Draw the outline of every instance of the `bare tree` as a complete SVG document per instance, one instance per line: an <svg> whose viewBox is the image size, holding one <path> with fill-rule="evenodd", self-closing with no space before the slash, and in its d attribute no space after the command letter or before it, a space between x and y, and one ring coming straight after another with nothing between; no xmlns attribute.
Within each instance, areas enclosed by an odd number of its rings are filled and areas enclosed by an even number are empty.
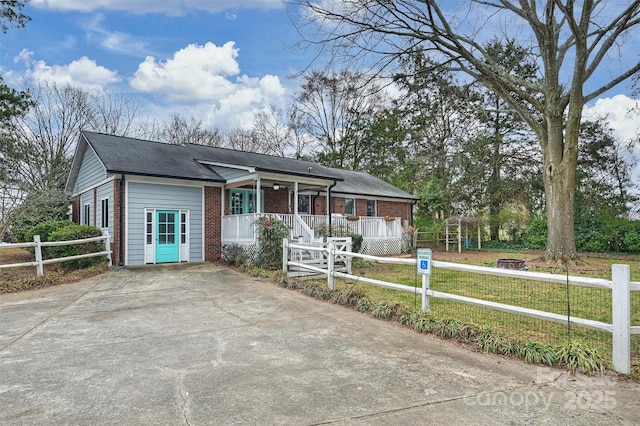
<svg viewBox="0 0 640 426"><path fill-rule="evenodd" d="M252 152L266 154L265 148L259 139L257 133L251 129L247 129L240 127L236 127L229 130L225 133L223 146L230 149L248 152Z"/></svg>
<svg viewBox="0 0 640 426"><path fill-rule="evenodd" d="M293 150L293 158L300 159L309 159L314 157L316 149L316 143L314 139L307 131L309 127L308 118L303 114L293 105L289 109L287 115L287 126L290 130L290 145Z"/></svg>
<svg viewBox="0 0 640 426"><path fill-rule="evenodd" d="M367 147L362 145L361 133L366 124L383 105L380 89L371 79L360 73L344 70L339 72L325 72L315 71L305 75L301 90L295 100L294 109L307 125L307 132L315 137L319 148L318 159L321 163L331 166L358 169Z"/></svg>
<svg viewBox="0 0 640 426"><path fill-rule="evenodd" d="M87 118L86 128L112 135L116 135L121 136L130 135L137 130L140 113L139 104L136 102L131 94L118 94L110 92L99 92L89 94L89 103L91 111Z"/></svg>
<svg viewBox="0 0 640 426"><path fill-rule="evenodd" d="M638 73L640 66L637 55L633 59L617 60L611 54L640 23L640 1L624 3L600 0L545 0L541 1L477 0L456 3L431 0L345 0L337 2L318 2L314 0L292 0L294 5L303 7L305 19L300 29L310 43L316 44L336 60L336 54L343 54L345 58L367 59L370 63L373 56L379 60L375 65L381 71L411 50L419 49L438 61L438 66L465 73L494 91L520 115L536 134L542 152L548 234L546 253L547 259L570 260L577 257L574 229L574 211L579 132L583 105ZM494 59L484 45L488 38L500 33L505 39L507 31L539 61L541 75L533 81L509 72ZM596 72L608 64L605 82L598 82Z"/></svg>
<svg viewBox="0 0 640 426"><path fill-rule="evenodd" d="M171 120L163 126L160 126L154 138L170 144L185 144L189 143L201 145L214 146L221 146L223 143L223 136L217 128L212 130L204 128L203 122L193 117L187 118L177 113L171 115Z"/></svg>
<svg viewBox="0 0 640 426"><path fill-rule="evenodd" d="M284 157L291 155L295 155L297 153L293 131L286 123L281 109L274 105L271 105L267 111L261 111L254 113L253 122L253 131L263 147L264 152L268 154Z"/></svg>
<svg viewBox="0 0 640 426"><path fill-rule="evenodd" d="M37 222L47 218L42 215L65 216L67 208L64 186L70 170L71 158L81 130L91 130L106 133L123 135L132 127L137 115L137 105L127 97L118 97L108 93L92 93L72 85L60 85L45 82L27 87L33 101L31 108L24 114L13 119L10 133L3 138L0 147L0 164L3 170L0 179L5 188L4 195L11 198L4 201L4 206L10 206L1 219L0 230L6 227L10 220L15 221L16 215L21 216L24 222Z"/></svg>

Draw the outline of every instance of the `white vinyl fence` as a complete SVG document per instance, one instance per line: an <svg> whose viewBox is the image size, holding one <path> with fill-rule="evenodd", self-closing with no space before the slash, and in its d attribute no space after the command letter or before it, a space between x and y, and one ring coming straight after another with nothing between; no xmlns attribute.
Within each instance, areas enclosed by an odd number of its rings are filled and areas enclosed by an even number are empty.
<svg viewBox="0 0 640 426"><path fill-rule="evenodd" d="M608 289L612 289L612 324L608 323L553 313L453 294L430 290L430 275L422 275L422 287L418 288L354 275L338 271L333 267L336 257L355 257L382 263L416 265L416 259L375 257L338 249L334 242L329 242L323 247L312 247L283 240L283 269L286 273L290 266L309 270L326 275L329 288L335 289L335 277L357 280L374 285L422 295L422 311L429 312L429 298L444 299L543 320L564 324L571 323L584 327L612 333L613 351L613 366L618 373L629 374L631 367L631 335L640 335L640 326L631 326L631 291L640 291L640 282L630 282L630 265L612 265L612 280L573 276L503 269L436 261L432 261L432 267L465 272L563 284ZM327 269L307 265L290 257L290 251L320 251L327 259Z"/></svg>
<svg viewBox="0 0 640 426"><path fill-rule="evenodd" d="M36 267L37 275L41 277L44 273L43 265L91 257L106 256L110 266L112 263L110 245L110 236L105 232L103 236L71 241L45 242L41 242L39 234L34 236L34 242L13 244L6 244L0 245L0 251L4 248L25 248L34 247L35 261L13 264L0 265L0 269L20 267ZM42 253L42 247L73 245L94 242L98 242L104 240L104 250L99 252L43 260Z"/></svg>

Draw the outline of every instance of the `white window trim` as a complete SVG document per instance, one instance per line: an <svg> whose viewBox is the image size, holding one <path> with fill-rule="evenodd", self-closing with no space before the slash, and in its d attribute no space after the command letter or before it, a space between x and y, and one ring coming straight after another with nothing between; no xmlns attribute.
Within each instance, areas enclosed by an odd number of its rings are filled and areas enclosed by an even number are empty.
<svg viewBox="0 0 640 426"><path fill-rule="evenodd" d="M109 222L111 218L109 216L109 208L111 203L110 202L109 197L105 197L101 199L100 200L100 228L103 230L108 230L109 228ZM106 201L107 202L106 209L106 227L105 224L105 207L104 202Z"/></svg>
<svg viewBox="0 0 640 426"><path fill-rule="evenodd" d="M345 216L357 216L356 205L356 198L346 197L344 198ZM349 213L346 209L347 204L347 200L352 200L353 204L353 212Z"/></svg>
<svg viewBox="0 0 640 426"><path fill-rule="evenodd" d="M367 216L369 213L369 207L368 209L369 202L373 202L374 204L374 213L372 217L377 217L378 204L377 200L373 200L369 199L367 201Z"/></svg>
<svg viewBox="0 0 640 426"><path fill-rule="evenodd" d="M91 203L87 203L83 204L81 223L84 225L91 225Z"/></svg>

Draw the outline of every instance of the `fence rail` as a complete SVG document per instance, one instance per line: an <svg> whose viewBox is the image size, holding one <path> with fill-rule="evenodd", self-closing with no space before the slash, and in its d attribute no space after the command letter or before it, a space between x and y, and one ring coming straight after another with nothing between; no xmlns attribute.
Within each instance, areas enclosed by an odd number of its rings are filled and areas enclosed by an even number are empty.
<svg viewBox="0 0 640 426"><path fill-rule="evenodd" d="M50 242L42 242L39 235L34 235L34 242L11 244L6 244L0 245L0 249L7 248L34 248L35 261L11 264L6 264L0 265L0 269L23 267L36 267L37 276L42 276L44 273L44 265L86 258L102 256L106 256L110 266L112 261L111 257L110 242L109 234L105 232L103 236L77 240ZM74 245L100 241L104 241L104 250L99 252L90 253L64 257L60 258L43 259L42 254L42 247L50 247L57 246Z"/></svg>
<svg viewBox="0 0 640 426"><path fill-rule="evenodd" d="M354 279L374 285L422 295L422 310L430 313L430 298L448 300L528 317L564 324L574 324L584 327L612 333L613 365L616 371L628 375L631 368L631 335L640 335L640 326L631 326L631 291L640 291L640 283L630 281L630 267L626 265L612 265L612 280L544 273L501 269L436 261L432 261L432 268L436 268L480 274L577 286L607 289L611 290L612 322L610 323L549 312L449 293L430 290L430 275L422 275L422 288L403 285L345 273L335 270L331 259L338 255L342 257L354 257L384 263L407 265L416 265L416 259L387 258L366 255L339 250L330 242L322 249L329 260L327 269L316 267L310 268L299 262L289 261L289 250L308 250L312 248L299 244L292 244L283 239L283 268L287 273L289 265L307 269L326 275L329 288L335 289L335 277Z"/></svg>

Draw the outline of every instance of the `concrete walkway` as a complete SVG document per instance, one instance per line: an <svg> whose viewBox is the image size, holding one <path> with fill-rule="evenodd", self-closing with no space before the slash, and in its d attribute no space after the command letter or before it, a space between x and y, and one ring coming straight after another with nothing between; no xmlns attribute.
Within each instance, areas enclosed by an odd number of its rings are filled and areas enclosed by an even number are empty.
<svg viewBox="0 0 640 426"><path fill-rule="evenodd" d="M114 424L194 425L217 424L357 425L454 424L458 425L495 424L576 424L585 425L640 424L639 385L610 378L586 378L478 352L405 329L338 306L321 302L261 280L247 277L215 264L195 264L118 270L82 282L18 294L0 295L0 424Z"/></svg>

